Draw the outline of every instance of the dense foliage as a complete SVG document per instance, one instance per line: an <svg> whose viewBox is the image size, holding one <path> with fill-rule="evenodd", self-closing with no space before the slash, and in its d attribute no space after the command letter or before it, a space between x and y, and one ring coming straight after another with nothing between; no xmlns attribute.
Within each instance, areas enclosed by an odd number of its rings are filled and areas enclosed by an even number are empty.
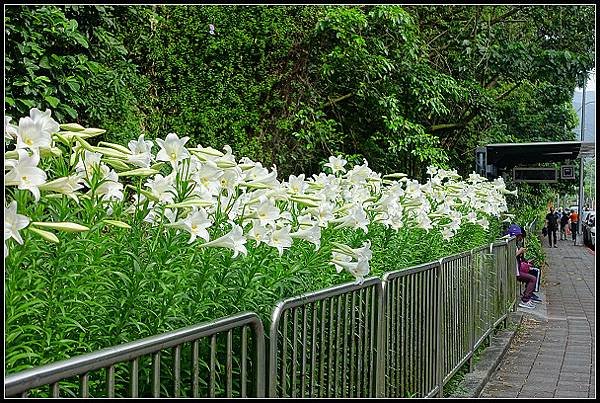
<svg viewBox="0 0 600 403"><path fill-rule="evenodd" d="M400 171L422 178L427 164L454 166L463 174L472 171L474 147L487 142L570 140L577 120L570 103L574 88L594 65L594 6L97 6L10 6L6 8L6 91L8 115L24 116L31 107L54 108L58 118L76 118L80 124L108 128L105 140L117 142L144 134L151 139L172 131L192 138L193 143L218 148L229 143L235 152L277 166L282 174L319 172L319 163L332 154L343 153L352 163L367 158L375 169L385 172Z"/></svg>

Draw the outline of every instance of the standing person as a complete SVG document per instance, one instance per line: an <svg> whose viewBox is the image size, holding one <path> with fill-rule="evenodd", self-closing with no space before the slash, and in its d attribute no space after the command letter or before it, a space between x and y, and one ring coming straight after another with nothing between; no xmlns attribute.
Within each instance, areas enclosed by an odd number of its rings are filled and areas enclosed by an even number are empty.
<svg viewBox="0 0 600 403"><path fill-rule="evenodd" d="M549 246L557 248L557 244L556 233L558 229L558 221L553 207L550 207L550 212L546 216L546 225L548 233Z"/></svg>
<svg viewBox="0 0 600 403"><path fill-rule="evenodd" d="M569 219L570 219L570 223L572 236L572 240L576 243L576 238L578 219L579 217L577 212L573 209L572 208L571 213Z"/></svg>
<svg viewBox="0 0 600 403"><path fill-rule="evenodd" d="M567 229L569 221L569 217L568 210L565 208L562 215L560 220L561 234L561 240L567 240Z"/></svg>

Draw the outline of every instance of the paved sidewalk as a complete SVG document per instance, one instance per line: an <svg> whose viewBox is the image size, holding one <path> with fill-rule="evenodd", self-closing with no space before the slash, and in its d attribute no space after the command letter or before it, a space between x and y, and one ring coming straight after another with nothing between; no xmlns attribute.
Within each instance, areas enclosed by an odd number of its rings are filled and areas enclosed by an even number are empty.
<svg viewBox="0 0 600 403"><path fill-rule="evenodd" d="M584 246L573 246L572 241L558 241L558 248L548 248L546 239L544 239L549 266L543 274L541 292L537 294L545 300L534 309L518 308L525 313L522 325L525 329L516 334L508 351L495 372L482 391L479 397L510 398L542 398L546 397L569 398L595 398L595 345L596 341L595 314L595 265L594 252Z"/></svg>

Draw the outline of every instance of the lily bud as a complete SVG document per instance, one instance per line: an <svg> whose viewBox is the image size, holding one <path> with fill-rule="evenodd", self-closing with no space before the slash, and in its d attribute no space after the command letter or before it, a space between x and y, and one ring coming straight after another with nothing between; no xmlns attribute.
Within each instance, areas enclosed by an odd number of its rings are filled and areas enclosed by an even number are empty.
<svg viewBox="0 0 600 403"><path fill-rule="evenodd" d="M147 168L138 168L140 169L136 169L118 173L117 175L118 177L131 176L148 176L157 174L159 171L153 169Z"/></svg>
<svg viewBox="0 0 600 403"><path fill-rule="evenodd" d="M31 224L39 227L50 228L67 232L82 232L90 230L88 227L78 224L70 222L32 222Z"/></svg>
<svg viewBox="0 0 600 403"><path fill-rule="evenodd" d="M104 159L104 162L108 164L117 170L124 171L130 170L132 168L123 161L122 160L108 157Z"/></svg>
<svg viewBox="0 0 600 403"><path fill-rule="evenodd" d="M112 220L104 219L103 222L107 224L122 228L129 229L131 229L131 226L128 224L124 222L116 220Z"/></svg>
<svg viewBox="0 0 600 403"><path fill-rule="evenodd" d="M69 123L65 124L60 124L60 129L62 130L76 132L80 132L85 130L85 127L82 126L76 123Z"/></svg>
<svg viewBox="0 0 600 403"><path fill-rule="evenodd" d="M106 147L93 147L93 151L96 152L101 153L106 156L111 157L122 159L127 159L128 155L114 149Z"/></svg>
<svg viewBox="0 0 600 403"><path fill-rule="evenodd" d="M48 148L40 148L40 157L47 158L45 157L56 156L61 156L62 154L62 150L56 147L52 147Z"/></svg>
<svg viewBox="0 0 600 403"><path fill-rule="evenodd" d="M59 240L56 235L48 231L47 231L32 227L27 228L37 234L48 241L55 243L59 243Z"/></svg>
<svg viewBox="0 0 600 403"><path fill-rule="evenodd" d="M100 141L97 145L104 146L115 149L116 150L124 153L130 155L132 154L131 150L130 150L127 148L118 144L107 142Z"/></svg>

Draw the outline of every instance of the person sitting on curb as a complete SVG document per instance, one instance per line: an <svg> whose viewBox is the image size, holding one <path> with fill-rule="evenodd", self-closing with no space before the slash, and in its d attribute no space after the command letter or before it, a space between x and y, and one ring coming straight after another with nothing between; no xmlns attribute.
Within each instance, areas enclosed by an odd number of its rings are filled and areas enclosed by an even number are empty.
<svg viewBox="0 0 600 403"><path fill-rule="evenodd" d="M531 266L527 264L521 264L521 262L526 263L524 259L524 254L526 250L524 246L524 239L522 235L521 227L515 224L511 224L508 229L507 235L517 237L517 249L516 253L517 269L516 273L518 281L526 284L525 290L521 297L521 301L517 304L521 307L531 309L535 308L535 304L531 301L537 280L535 276L529 273L529 269Z"/></svg>
<svg viewBox="0 0 600 403"><path fill-rule="evenodd" d="M517 260L519 265L523 262L527 263L529 268L527 272L532 275L536 276L536 285L534 291L531 296L531 301L538 303L542 302L542 299L534 292L538 292L541 279L541 271L535 264L533 260L525 258L525 253L528 249L524 246L525 244L526 232L524 228L520 226L521 234L516 236L517 248Z"/></svg>

